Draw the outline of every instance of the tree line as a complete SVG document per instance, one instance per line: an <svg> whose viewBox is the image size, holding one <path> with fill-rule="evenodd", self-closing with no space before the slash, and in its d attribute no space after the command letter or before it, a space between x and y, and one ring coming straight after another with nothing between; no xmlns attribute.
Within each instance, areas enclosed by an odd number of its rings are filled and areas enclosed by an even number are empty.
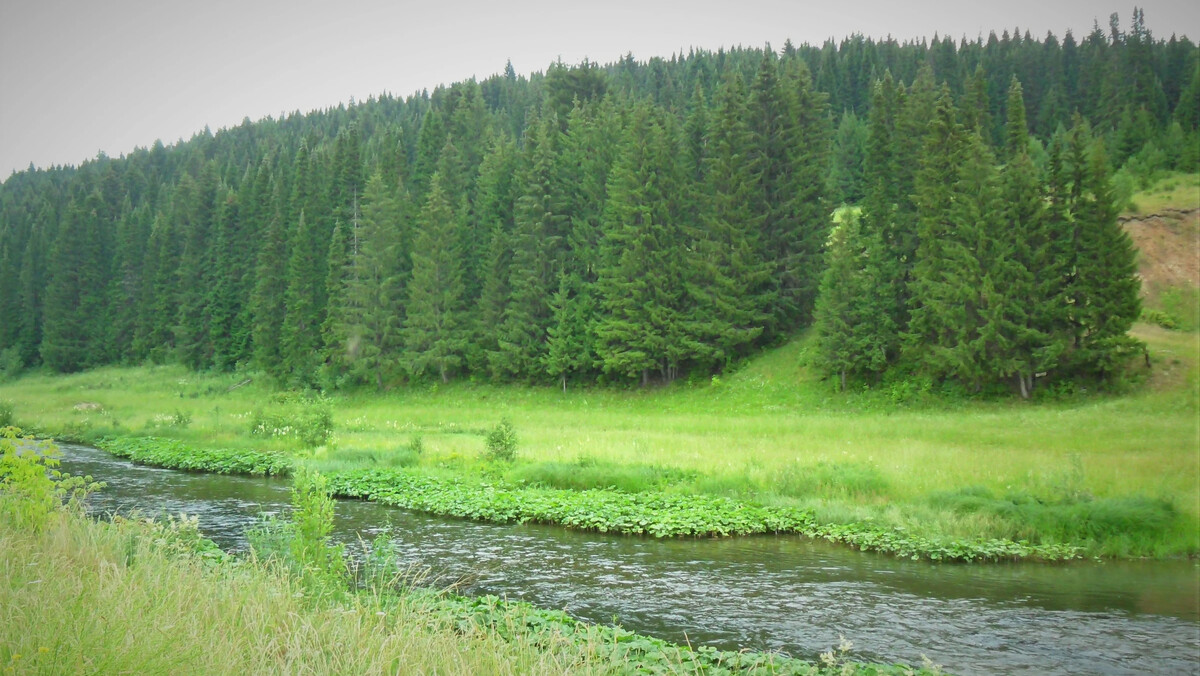
<svg viewBox="0 0 1200 676"><path fill-rule="evenodd" d="M1124 332L1138 313L1131 247L1115 223L1119 192L1163 169L1196 170L1200 89L1198 50L1188 39L1154 40L1137 10L1130 31L1096 29L1081 41L1007 33L984 40L874 41L859 36L821 46L700 51L641 62L554 64L544 73L517 77L514 69L399 99L388 95L335 109L256 122L81 165L15 173L0 188L0 364L70 371L115 362L179 361L195 369L257 368L294 387L387 386L404 380L469 378L559 383L669 381L682 376L711 374L816 322L821 367L841 379L877 379L889 372L913 373L975 389L1006 382L1026 395L1040 377L1106 377L1132 348Z"/></svg>

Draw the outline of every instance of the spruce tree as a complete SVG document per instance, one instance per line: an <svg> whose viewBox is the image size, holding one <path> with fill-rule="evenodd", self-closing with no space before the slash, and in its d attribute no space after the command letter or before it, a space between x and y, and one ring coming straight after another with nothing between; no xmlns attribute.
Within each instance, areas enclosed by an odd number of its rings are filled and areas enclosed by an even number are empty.
<svg viewBox="0 0 1200 676"><path fill-rule="evenodd" d="M481 287L474 318L471 343L467 355L468 367L474 372L482 372L487 368L490 355L499 355L498 334L510 293L511 238L513 225L513 190L517 156L515 144L506 134L492 139L489 150L482 161L480 170L477 205L473 213L476 231L487 232L487 245L479 269Z"/></svg>
<svg viewBox="0 0 1200 676"><path fill-rule="evenodd" d="M864 228L862 220L856 212L846 211L832 232L826 251L826 265L815 310L815 328L820 369L838 377L841 390L846 390L848 376L874 376L882 373L887 366L889 357L895 350L897 330L890 313L889 301L892 296L887 289L888 280L880 269L880 262L884 259L883 244L878 232Z"/></svg>
<svg viewBox="0 0 1200 676"><path fill-rule="evenodd" d="M678 200L681 179L677 146L660 113L643 102L634 109L609 181L598 286L601 312L596 328L598 357L604 371L619 377L638 378L646 386L653 371L669 382L681 367L679 352L687 348L676 335L679 330L679 307L684 292L681 254L673 245L682 239Z"/></svg>
<svg viewBox="0 0 1200 676"><path fill-rule="evenodd" d="M909 285L910 319L904 332L905 349L913 363L936 378L956 372L958 356L949 353L963 342L962 332L969 320L964 302L969 280L954 276L963 274L961 267L966 265L962 248L970 245L973 233L961 231L977 225L953 220L960 216L954 213L955 200L961 197L955 189L959 168L963 163L963 133L949 91L943 88L934 116L930 121L925 145L920 155L914 199L917 210L917 246Z"/></svg>
<svg viewBox="0 0 1200 676"><path fill-rule="evenodd" d="M702 161L704 179L697 232L689 238L695 242L686 258L689 307L681 318L695 360L708 368L719 367L744 353L769 320L776 295L770 284L774 265L762 259L759 241L763 216L752 211L758 186L753 149L754 139L746 124L746 91L740 75L733 75L726 80L718 91L707 137L706 153Z"/></svg>
<svg viewBox="0 0 1200 676"><path fill-rule="evenodd" d="M403 345L401 338L402 298L403 289L401 260L405 258L401 238L403 210L394 191L386 186L381 173L375 173L368 182L363 198L361 226L354 229L345 278L331 299L331 308L325 332L330 367L335 378L357 383L368 382L381 390L397 372Z"/></svg>
<svg viewBox="0 0 1200 676"><path fill-rule="evenodd" d="M550 116L527 130L523 165L514 188L518 195L513 210L512 258L509 283L511 292L497 335L498 351L488 358L492 371L513 378L533 378L539 374L545 351L545 339L550 320L549 299L557 285L556 271L561 269L565 256L569 217L561 211L557 157L561 133L554 117Z"/></svg>
<svg viewBox="0 0 1200 676"><path fill-rule="evenodd" d="M1106 380L1114 375L1127 358L1142 348L1142 344L1127 333L1141 312L1140 281L1137 275L1136 251L1129 236L1117 220L1118 213L1109 165L1102 140L1095 140L1088 153L1074 214L1078 229L1078 255L1072 296L1077 334L1073 359L1084 371Z"/></svg>
<svg viewBox="0 0 1200 676"><path fill-rule="evenodd" d="M442 382L448 382L450 376L462 361L462 354L466 346L466 334L463 326L464 304L460 253L457 248L454 212L441 185L440 175L435 173L431 179L428 196L418 218L418 231L412 251L412 277L409 283L405 322L403 333L408 371L416 378L430 372L436 373Z"/></svg>
<svg viewBox="0 0 1200 676"><path fill-rule="evenodd" d="M286 231L281 215L277 213L268 222L255 267L255 284L250 301L251 330L254 362L261 369L277 380L284 380L285 372L281 337L286 318L287 267L288 255ZM304 221L304 213L300 212L300 220Z"/></svg>

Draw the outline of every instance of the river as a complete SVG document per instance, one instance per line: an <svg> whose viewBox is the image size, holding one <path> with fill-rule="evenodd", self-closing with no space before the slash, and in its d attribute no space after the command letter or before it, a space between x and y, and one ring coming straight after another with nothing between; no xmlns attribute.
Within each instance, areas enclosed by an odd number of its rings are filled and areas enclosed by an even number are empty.
<svg viewBox="0 0 1200 676"><path fill-rule="evenodd" d="M362 501L338 501L335 537L353 550L389 524L400 558L436 585L458 584L462 594L492 593L567 612L588 622L618 623L628 629L677 642L731 649L777 650L810 659L838 644L842 635L853 643L852 656L860 660L920 664L924 656L955 674L1200 674L1200 567L1193 561L1117 561L1062 564L932 564L861 552L789 535L692 540L667 540L582 533L552 526L487 524L428 516ZM187 514L198 517L202 532L227 549L245 549L244 529L268 513L283 513L290 502L289 485L281 480L189 473L134 465L93 448L64 444L62 469L76 475L89 474L109 486L90 500L95 513Z"/></svg>

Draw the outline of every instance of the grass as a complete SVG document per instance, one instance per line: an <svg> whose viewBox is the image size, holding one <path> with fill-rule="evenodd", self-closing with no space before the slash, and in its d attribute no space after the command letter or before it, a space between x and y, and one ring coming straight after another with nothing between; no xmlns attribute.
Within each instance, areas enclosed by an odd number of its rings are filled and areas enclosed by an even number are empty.
<svg viewBox="0 0 1200 676"><path fill-rule="evenodd" d="M1146 215L1161 213L1168 210L1200 209L1200 173L1177 173L1167 174L1145 189L1134 194L1130 200L1133 213Z"/></svg>
<svg viewBox="0 0 1200 676"><path fill-rule="evenodd" d="M95 524L62 517L37 534L0 526L0 666L0 672L30 674L99 673L297 673L324 674L433 673L558 674L570 671L604 673L612 668L590 658L596 647L565 639L549 646L519 640L503 640L490 631L465 631L440 619L432 610L412 600L383 605L362 597L338 606L312 606L298 582L254 566L213 566L164 552L126 527Z"/></svg>
<svg viewBox="0 0 1200 676"><path fill-rule="evenodd" d="M465 383L333 396L330 402L334 433L327 445L302 451L293 439L252 436L251 423L273 397L272 389L259 380L238 388L244 374L193 374L177 366L113 367L67 376L34 373L0 386L0 400L12 401L17 421L59 435L165 435L199 447L286 451L328 473L363 468L408 467L434 476L488 478L573 489L604 488L714 494L809 510L823 523L869 522L906 529L923 537L1019 539L1033 534L1054 543L1062 534L1041 519L1020 519L1010 510L964 510L939 503L934 497L977 486L999 499L1028 497L1064 519L1072 502L1104 500L1114 510L1132 498L1170 506L1176 516L1171 527L1081 543L1090 555L1163 556L1197 553L1200 385L1197 377L1198 335L1140 325L1136 334L1150 344L1155 368L1135 392L1122 395L1088 393L1032 404L1006 399L995 401L901 400L885 389L843 395L808 372L804 339L765 353L719 381L643 390L506 387ZM486 434L507 417L518 437L517 461L503 464L485 459Z"/></svg>

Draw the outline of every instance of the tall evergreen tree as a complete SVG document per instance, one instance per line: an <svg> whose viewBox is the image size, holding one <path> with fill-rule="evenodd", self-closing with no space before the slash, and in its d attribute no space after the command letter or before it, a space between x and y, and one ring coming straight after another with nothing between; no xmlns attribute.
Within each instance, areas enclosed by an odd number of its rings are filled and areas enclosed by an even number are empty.
<svg viewBox="0 0 1200 676"><path fill-rule="evenodd" d="M286 230L279 213L269 220L255 268L255 284L250 301L252 323L253 355L256 365L278 380L283 380L286 374L281 339L286 317L285 299L288 287L287 272L288 252ZM300 212L300 220L304 221L304 213Z"/></svg>
<svg viewBox="0 0 1200 676"><path fill-rule="evenodd" d="M672 380L681 364L677 353L683 342L674 340L678 327L683 275L679 251L671 246L682 239L678 200L681 173L677 162L678 148L660 113L643 102L634 109L608 187L609 198L605 213L598 289L600 293L601 317L597 324L597 354L605 371L619 377L638 378L645 385L656 370L664 380Z"/></svg>
<svg viewBox="0 0 1200 676"><path fill-rule="evenodd" d="M455 218L448 197L441 186L440 174L435 173L431 179L428 197L418 219L418 231L412 251L412 277L409 283L405 325L403 333L408 371L418 377L432 371L444 382L448 382L450 376L461 363L467 340L463 325L464 308L462 275L455 226Z"/></svg>
<svg viewBox="0 0 1200 676"><path fill-rule="evenodd" d="M838 376L841 390L846 390L848 376L873 376L885 370L890 355L895 352L898 332L892 318L888 301L894 295L886 291L889 282L879 266L885 258L879 232L865 229L857 212L849 211L844 214L840 225L835 226L826 249L826 266L815 311L815 325L820 366L825 372Z"/></svg>
<svg viewBox="0 0 1200 676"><path fill-rule="evenodd" d="M387 187L381 174L376 172L368 182L364 193L362 225L354 230L345 279L331 299L331 309L325 332L330 363L336 378L347 378L352 382L370 382L379 390L396 374L403 345L401 337L402 297L401 261L405 256L401 238L403 211L393 190Z"/></svg>

